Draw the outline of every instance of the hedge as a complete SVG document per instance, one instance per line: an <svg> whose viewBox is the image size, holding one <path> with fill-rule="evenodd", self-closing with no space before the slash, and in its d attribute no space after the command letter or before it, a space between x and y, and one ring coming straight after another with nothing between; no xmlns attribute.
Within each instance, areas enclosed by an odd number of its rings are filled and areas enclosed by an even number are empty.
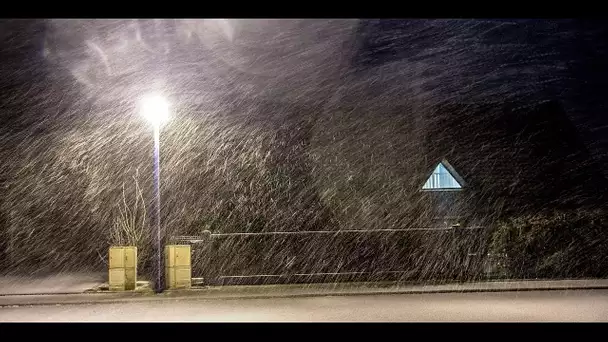
<svg viewBox="0 0 608 342"><path fill-rule="evenodd" d="M523 279L536 278L573 278L604 277L608 276L608 219L605 211L601 210L593 211L566 211L543 213L518 217L514 217L501 221L493 233L490 248L490 254L503 256L500 261L501 270L506 277Z"/></svg>

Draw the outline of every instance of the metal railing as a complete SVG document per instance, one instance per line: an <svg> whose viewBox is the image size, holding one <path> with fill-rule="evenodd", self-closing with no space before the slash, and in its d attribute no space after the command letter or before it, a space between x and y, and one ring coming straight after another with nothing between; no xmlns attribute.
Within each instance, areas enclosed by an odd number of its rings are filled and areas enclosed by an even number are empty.
<svg viewBox="0 0 608 342"><path fill-rule="evenodd" d="M205 242L209 237L213 238L230 237L246 237L265 236L276 235L280 236L293 235L333 235L359 233L363 234L380 233L400 232L423 231L439 231L462 230L472 230L483 229L486 227L480 226L459 227L455 225L450 227L441 227L437 228L433 227L418 227L399 229L355 229L337 230L293 231L282 231L260 232L244 232L222 233L209 233L206 237L200 236L175 236L170 239L173 241L186 241L193 243Z"/></svg>
<svg viewBox="0 0 608 342"><path fill-rule="evenodd" d="M417 232L431 232L444 233L453 231L477 230L487 228L483 226L475 226L461 227L457 225L446 227L414 227L398 229L348 229L340 230L286 231L252 232L214 233L209 232L202 236L173 236L172 241L179 243L199 244L214 243L219 239L228 238L233 238L278 237L295 237L299 236L306 237L335 237L350 234L360 235ZM262 271L257 274L225 274L215 274L210 278L201 273L199 280L204 279L218 285L225 285L235 283L271 283L278 282L297 283L302 281L307 282L316 282L315 279L333 279L332 281L339 279L348 279L368 276L374 278L392 277L396 278L410 274L411 270L379 270L374 270L334 272L317 272L311 273L294 271L293 273L289 272L266 273ZM467 258L478 258L482 255L474 255L468 254Z"/></svg>

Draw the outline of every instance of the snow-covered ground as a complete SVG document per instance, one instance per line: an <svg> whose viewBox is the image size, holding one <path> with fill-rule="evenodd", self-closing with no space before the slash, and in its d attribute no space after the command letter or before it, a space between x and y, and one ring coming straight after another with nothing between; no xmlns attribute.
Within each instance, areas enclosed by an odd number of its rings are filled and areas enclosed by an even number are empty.
<svg viewBox="0 0 608 342"><path fill-rule="evenodd" d="M517 322L538 321L544 322L593 321L608 321L608 290L569 290L565 291L539 291L484 293L407 294L391 295L339 296L286 298L211 300L199 300L195 298L167 299L142 302L126 302L118 304L93 304L7 307L0 308L0 321L68 321L209 321L255 321L259 322L276 321L311 321L326 322L355 321L362 322L385 321L391 322L408 321L513 321Z"/></svg>
<svg viewBox="0 0 608 342"><path fill-rule="evenodd" d="M41 277L13 276L0 276L0 295L33 294L45 294L50 293L54 294L61 293L80 293L104 283L107 279L106 273L65 273Z"/></svg>

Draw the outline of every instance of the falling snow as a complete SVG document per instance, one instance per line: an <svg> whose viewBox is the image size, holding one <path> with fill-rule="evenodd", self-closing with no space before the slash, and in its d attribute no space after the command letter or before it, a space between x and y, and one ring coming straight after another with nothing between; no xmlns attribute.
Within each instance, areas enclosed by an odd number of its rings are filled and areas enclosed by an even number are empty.
<svg viewBox="0 0 608 342"><path fill-rule="evenodd" d="M171 103L171 118L161 132L161 188L163 233L168 241L177 236L195 236L195 275L226 282L237 276L266 275L261 281L314 281L323 275L339 275L348 280L363 272L374 278L425 279L452 277L482 277L471 270L480 265L472 256L486 254L486 241L509 196L528 198L517 182L526 182L526 169L545 173L545 160L566 159L546 182L575 184L570 190L545 190L552 199L543 205L521 204L523 215L558 209L602 209L604 198L588 189L603 190L607 160L606 119L596 114L607 106L602 95L591 98L590 91L603 84L606 66L598 63L607 53L600 26L576 21L493 20L192 20L21 20L1 22L2 57L0 149L0 228L4 269L30 272L104 270L108 245L133 241L139 246L142 270L149 270L148 200L152 195L152 130L138 114L138 101L148 93L163 94ZM527 150L548 128L542 125L538 132L523 126L504 134L501 115L507 112L520 119L553 101L558 101L579 140L570 143L562 125L558 129L564 136L563 155ZM462 175L481 190L453 199L418 192L441 156L454 154L453 166L465 165ZM467 221L433 220L439 210L444 218L460 211L474 213ZM458 156L458 149L476 153L477 161ZM455 224L466 225L470 230L454 230ZM492 176L506 170L498 182ZM577 149L591 151L581 158Z"/></svg>

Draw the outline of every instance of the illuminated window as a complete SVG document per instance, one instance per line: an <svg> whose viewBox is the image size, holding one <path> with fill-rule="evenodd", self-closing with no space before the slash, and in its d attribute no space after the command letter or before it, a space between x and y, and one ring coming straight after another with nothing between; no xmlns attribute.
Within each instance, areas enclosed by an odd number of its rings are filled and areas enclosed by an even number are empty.
<svg viewBox="0 0 608 342"><path fill-rule="evenodd" d="M462 180L449 164L445 161L441 161L436 167L423 186L421 190L455 190L462 189L463 184Z"/></svg>

